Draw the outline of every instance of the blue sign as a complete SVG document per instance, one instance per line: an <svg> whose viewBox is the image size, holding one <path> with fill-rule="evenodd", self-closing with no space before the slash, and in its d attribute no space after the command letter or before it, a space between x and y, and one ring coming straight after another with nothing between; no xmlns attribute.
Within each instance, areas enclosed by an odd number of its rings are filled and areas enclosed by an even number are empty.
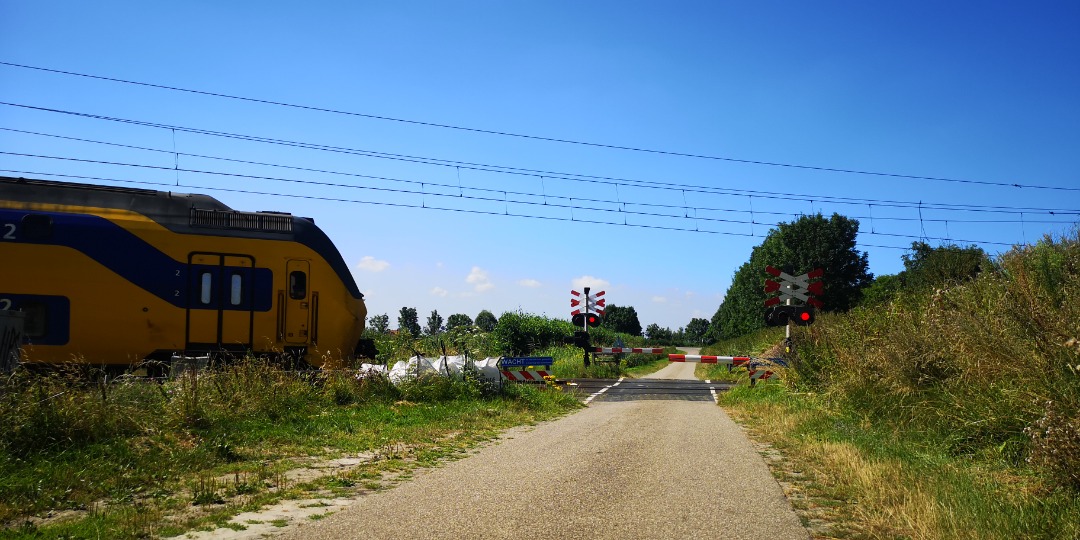
<svg viewBox="0 0 1080 540"><path fill-rule="evenodd" d="M546 366L551 366L554 362L553 357L505 357L501 359L500 364L503 367Z"/></svg>

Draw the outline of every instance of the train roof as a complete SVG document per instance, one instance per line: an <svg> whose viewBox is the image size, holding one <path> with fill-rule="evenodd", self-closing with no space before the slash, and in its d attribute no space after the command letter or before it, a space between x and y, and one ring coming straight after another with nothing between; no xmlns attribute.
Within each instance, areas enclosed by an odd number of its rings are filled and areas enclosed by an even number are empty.
<svg viewBox="0 0 1080 540"><path fill-rule="evenodd" d="M52 204L126 210L140 214L175 232L187 234L202 234L269 239L289 239L309 246L324 257L356 297L363 298L337 249L325 234L314 224L314 220L281 212L247 212L235 210L214 198L207 195L36 179L0 177L0 199L26 203Z"/></svg>
<svg viewBox="0 0 1080 540"><path fill-rule="evenodd" d="M294 215L284 212L247 212L234 210L213 197L207 195L124 187L22 178L0 177L0 199L30 203L41 203L126 210L141 214L177 232L188 232L191 227L253 232L278 233L293 232ZM312 222L311 218L299 218Z"/></svg>
<svg viewBox="0 0 1080 540"><path fill-rule="evenodd" d="M206 195L123 187L24 178L0 177L0 199L32 202L46 202L93 207L127 209L144 214L160 214L162 210L171 209L185 212L192 207L222 210L232 210L227 206L214 198Z"/></svg>

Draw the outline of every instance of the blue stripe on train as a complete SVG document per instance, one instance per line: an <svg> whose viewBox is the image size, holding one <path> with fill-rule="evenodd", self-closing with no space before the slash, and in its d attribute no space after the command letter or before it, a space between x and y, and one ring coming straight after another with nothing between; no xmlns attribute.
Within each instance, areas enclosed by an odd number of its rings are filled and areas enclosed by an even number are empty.
<svg viewBox="0 0 1080 540"><path fill-rule="evenodd" d="M25 312L23 343L41 345L64 345L68 343L70 332L70 300L64 296L34 295L0 292L0 309Z"/></svg>
<svg viewBox="0 0 1080 540"><path fill-rule="evenodd" d="M62 246L74 249L88 256L130 282L152 294L180 308L189 308L188 282L188 268L186 262L178 262L156 248L110 220L95 215L37 212L33 215L48 215L52 220L52 233L40 238L25 234L22 228L22 219L28 212L0 208L0 224L15 224L14 232L2 237L7 241ZM253 277L254 311L270 311L272 303L272 271L267 268L255 268ZM177 237L191 244L191 251L199 251L197 234ZM222 306L226 309L240 309L247 306ZM78 277L78 269L72 269L74 278Z"/></svg>

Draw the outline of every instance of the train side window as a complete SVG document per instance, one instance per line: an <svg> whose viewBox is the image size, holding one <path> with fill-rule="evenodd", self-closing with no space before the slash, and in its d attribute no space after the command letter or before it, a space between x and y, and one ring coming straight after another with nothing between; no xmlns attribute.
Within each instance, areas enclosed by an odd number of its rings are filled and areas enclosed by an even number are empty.
<svg viewBox="0 0 1080 540"><path fill-rule="evenodd" d="M24 333L27 337L34 338L40 338L45 336L47 332L47 307L44 302L30 301L24 301L21 306L21 311L25 312L24 327Z"/></svg>
<svg viewBox="0 0 1080 540"><path fill-rule="evenodd" d="M243 276L235 273L231 275L230 292L230 302L232 306L237 306L241 305L243 296L242 294Z"/></svg>
<svg viewBox="0 0 1080 540"><path fill-rule="evenodd" d="M209 272L203 272L200 277L201 282L200 297L200 302L205 305L211 304L212 296L212 274Z"/></svg>
<svg viewBox="0 0 1080 540"><path fill-rule="evenodd" d="M52 237L53 221L50 216L41 214L27 214L21 219L22 233L23 237L28 240L47 240Z"/></svg>
<svg viewBox="0 0 1080 540"><path fill-rule="evenodd" d="M289 280L289 290L290 298L298 300L306 298L307 292L306 274L301 271L294 271L290 273Z"/></svg>

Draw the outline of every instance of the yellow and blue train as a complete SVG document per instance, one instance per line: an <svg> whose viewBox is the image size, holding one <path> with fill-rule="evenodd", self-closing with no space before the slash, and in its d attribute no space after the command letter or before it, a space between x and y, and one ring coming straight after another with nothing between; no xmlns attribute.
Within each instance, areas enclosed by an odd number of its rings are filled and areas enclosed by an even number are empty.
<svg viewBox="0 0 1080 540"><path fill-rule="evenodd" d="M237 211L206 195L17 178L0 177L0 309L25 312L23 361L32 364L84 364L125 369L151 359L166 363L177 355L194 356L225 354L275 355L315 367L375 355L371 340L361 340L367 313L363 297L337 248L313 220L285 213Z"/></svg>

